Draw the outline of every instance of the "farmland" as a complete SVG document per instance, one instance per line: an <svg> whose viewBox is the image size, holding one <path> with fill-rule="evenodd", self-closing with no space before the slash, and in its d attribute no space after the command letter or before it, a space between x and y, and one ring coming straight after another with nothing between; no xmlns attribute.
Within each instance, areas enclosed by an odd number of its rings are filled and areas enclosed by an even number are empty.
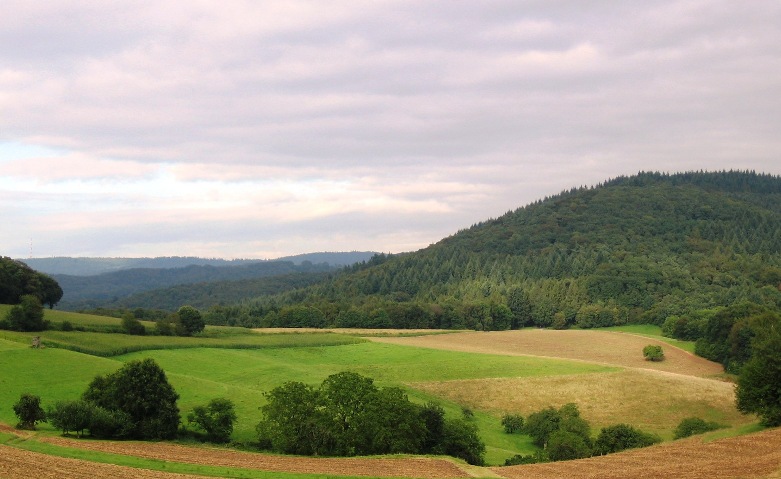
<svg viewBox="0 0 781 479"><path fill-rule="evenodd" d="M219 396L234 400L239 418L232 440L251 445L264 392L291 379L315 385L329 375L346 369L373 378L379 386L402 386L414 402L438 401L451 417L459 416L463 407L470 408L487 448L486 461L495 467L514 454L531 454L535 449L526 436L503 434L498 420L504 412L526 414L547 406L575 402L594 429L624 421L668 439L680 418L695 415L734 427L729 434L753 429L754 418L736 413L731 384L723 380L720 367L662 342L668 360L655 364L642 360L641 348L655 339L617 331L549 331L529 330L485 333L459 333L404 337L352 331L347 334L306 332L265 334L217 327L201 338L134 337L92 332L68 332L72 347L100 346L104 357L53 347L37 350L27 347L28 339L21 334L1 333L0 338L0 405L0 423L13 424L15 420L9 407L23 391L39 394L45 404L79 396L93 376L116 370L123 362L149 356L162 366L180 396L179 406L184 416L192 407ZM297 475L322 474L385 477L462 477L466 476L541 477L569 476L565 464L514 467L474 468L448 459L407 457L331 459L297 458L167 443L144 444L62 438L46 423L30 439L19 438L6 428L1 435L0 477L12 477L33 461L61 471L61 477L80 477L78 460L108 462L105 476L133 478L134 467L145 468L144 477L169 477L170 472L225 477L273 477L267 474L284 471ZM642 460L664 463L676 451L694 457L709 448L740 448L754 441L763 448L781 444L781 434L772 431L702 444L700 439L670 442L648 449L587 460L585 468L610 468L611 461L629 477L640 477ZM781 466L781 461L771 454L755 477L763 477ZM44 342L51 333L54 347L66 337L62 331L43 332ZM735 477L727 475L677 475L681 477ZM117 355L129 344L142 349ZM719 469L712 463L702 465L703 471ZM43 462L39 454L57 456ZM68 319L78 325L79 314Z"/></svg>

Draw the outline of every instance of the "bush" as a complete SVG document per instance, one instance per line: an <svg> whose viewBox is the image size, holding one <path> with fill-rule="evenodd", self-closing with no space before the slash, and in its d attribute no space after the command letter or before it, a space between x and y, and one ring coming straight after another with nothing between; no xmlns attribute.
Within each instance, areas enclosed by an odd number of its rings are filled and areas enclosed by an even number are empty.
<svg viewBox="0 0 781 479"><path fill-rule="evenodd" d="M233 402L224 398L214 398L205 406L196 406L188 416L188 422L192 423L199 429L205 432L207 440L214 442L223 443L229 442L237 417L234 408Z"/></svg>
<svg viewBox="0 0 781 479"><path fill-rule="evenodd" d="M177 312L179 323L182 328L180 335L189 336L202 332L205 327L205 323L200 312L192 306L181 306Z"/></svg>
<svg viewBox="0 0 781 479"><path fill-rule="evenodd" d="M88 427L90 434L95 437L104 439L113 438L123 438L128 437L131 433L133 425L132 421L129 415L121 411L111 411L98 406L93 406Z"/></svg>
<svg viewBox="0 0 781 479"><path fill-rule="evenodd" d="M16 427L18 429L27 429L34 430L37 422L46 422L47 418L45 411L40 407L40 397L29 393L23 393L20 398L13 406L13 410L19 421Z"/></svg>
<svg viewBox="0 0 781 479"><path fill-rule="evenodd" d="M13 306L6 315L5 319L8 325L8 329L19 331L44 331L47 327L47 323L44 319L43 307L40 301L36 296L30 295L23 295L20 304Z"/></svg>
<svg viewBox="0 0 781 479"><path fill-rule="evenodd" d="M676 428L674 432L674 439L679 439L712 431L725 427L723 425L713 422L708 422L700 418L694 417L690 417L682 420Z"/></svg>
<svg viewBox="0 0 781 479"><path fill-rule="evenodd" d="M485 445L481 440L479 436L477 427L473 424L462 419L450 420L445 421L443 448L445 454L465 460L469 464L481 466L484 465Z"/></svg>
<svg viewBox="0 0 781 479"><path fill-rule="evenodd" d="M551 461L558 461L585 458L591 456L592 451L587 439L576 433L561 429L551 434L546 450L548 456Z"/></svg>
<svg viewBox="0 0 781 479"><path fill-rule="evenodd" d="M602 429L595 442L595 454L606 454L613 453L628 449L646 447L661 442L661 438L653 434L643 432L626 424L616 424Z"/></svg>
<svg viewBox="0 0 781 479"><path fill-rule="evenodd" d="M521 415L513 414L507 414L502 417L501 423L504 428L505 433L511 434L514 433L518 433L522 431L524 423L524 419Z"/></svg>
<svg viewBox="0 0 781 479"><path fill-rule="evenodd" d="M179 425L179 410L176 404L179 396L168 382L165 373L152 358L142 360L130 361L117 371L106 376L95 376L82 397L86 400L113 412L121 412L129 415L131 426L128 437L138 439L170 439L176 437Z"/></svg>
<svg viewBox="0 0 781 479"><path fill-rule="evenodd" d="M121 324L123 329L127 334L134 335L146 335L146 330L142 323L137 319L130 313L126 313L122 318Z"/></svg>
<svg viewBox="0 0 781 479"><path fill-rule="evenodd" d="M48 411L49 422L56 428L61 430L65 436L74 431L79 437L83 435L85 430L89 427L93 412L95 406L84 400L70 400L68 401L57 401Z"/></svg>
<svg viewBox="0 0 781 479"><path fill-rule="evenodd" d="M648 345L643 348L643 355L647 361L655 361L653 362L663 361L665 358L662 347L658 345Z"/></svg>
<svg viewBox="0 0 781 479"><path fill-rule="evenodd" d="M525 465L546 462L550 461L548 459L542 451L539 451L533 455L527 455L525 456L517 454L505 460L504 466Z"/></svg>

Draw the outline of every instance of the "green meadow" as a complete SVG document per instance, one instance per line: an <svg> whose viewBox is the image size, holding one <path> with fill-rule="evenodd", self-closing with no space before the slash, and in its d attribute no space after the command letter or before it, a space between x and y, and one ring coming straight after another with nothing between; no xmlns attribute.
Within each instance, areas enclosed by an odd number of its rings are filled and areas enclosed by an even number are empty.
<svg viewBox="0 0 781 479"><path fill-rule="evenodd" d="M46 331L39 333L0 332L0 421L11 425L16 422L11 406L22 393L29 392L40 396L45 407L58 400L78 398L95 375L113 372L127 361L151 356L165 370L169 380L180 395L179 406L184 423L188 412L215 397L227 397L235 403L238 419L233 437L236 442L251 443L256 439L255 426L260 419L259 407L265 403L263 393L290 380L316 385L331 374L347 370L374 378L378 386L402 386L414 402L437 401L451 417L462 415L462 406L413 389L407 385L415 382L506 377L522 377L593 373L611 370L607 367L574 361L454 352L370 342L355 336L330 333L258 334L241 328L209 328L201 335L191 338L110 334L91 331ZM534 449L527 436L504 434L497 416L476 409L474 419L487 446L487 462L498 465L513 454L530 454ZM108 324L116 319L94 317L72 313L62 317L49 310L47 315L71 321L73 325ZM33 334L40 334L45 348L35 350L29 346ZM57 434L51 426L44 424L39 428L46 433Z"/></svg>

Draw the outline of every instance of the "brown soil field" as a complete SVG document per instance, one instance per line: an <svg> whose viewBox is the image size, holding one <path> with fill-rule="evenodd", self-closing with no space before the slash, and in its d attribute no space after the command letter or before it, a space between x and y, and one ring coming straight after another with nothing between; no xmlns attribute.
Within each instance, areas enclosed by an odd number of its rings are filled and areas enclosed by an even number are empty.
<svg viewBox="0 0 781 479"><path fill-rule="evenodd" d="M659 478L696 479L781 478L781 428L703 444L698 437L620 453L575 461L495 468L490 468L496 473L509 479L556 479L560 478L577 479L636 479Z"/></svg>
<svg viewBox="0 0 781 479"><path fill-rule="evenodd" d="M611 455L575 461L521 466L472 469L472 477L504 477L510 479L552 479L557 478L586 479L624 479L667 478L700 479L774 478L781 477L781 428L702 444L699 437ZM194 479L198 476L152 471L50 456L0 445L0 478L32 477L82 479L106 478L115 479ZM414 472L410 476L426 478L468 477L467 473L448 461L408 459L398 459L408 462L407 467ZM181 461L183 457L197 464L223 463L226 459L215 460L201 448L191 448L158 443L157 445L183 449L164 459ZM323 474L355 474L356 470L344 469L336 470L313 468L305 471ZM283 458L292 462L313 463L333 460L301 458ZM110 443L142 450L155 444ZM89 442L62 439L64 445L82 447ZM367 471L365 461L377 461L370 459L352 459L343 463L354 462ZM366 474L381 478L387 471L378 471ZM218 457L221 453L248 454L216 450ZM159 451L169 453L166 448Z"/></svg>
<svg viewBox="0 0 781 479"><path fill-rule="evenodd" d="M626 367L651 369L695 376L713 376L723 372L722 366L660 341L641 336L618 332L589 330L555 330L526 329L514 331L479 332L467 332L427 336L405 337L372 338L373 341L458 351L495 354L538 356L571 359ZM641 351L648 344L657 344L663 347L666 359L660 362L645 361Z"/></svg>
<svg viewBox="0 0 781 479"><path fill-rule="evenodd" d="M428 478L465 478L471 476L454 462L446 459L401 457L397 458L318 458L283 456L205 447L189 447L175 444L125 441L121 442L107 441L79 440L60 437L46 437L39 440L61 446L152 459L157 459L174 462L260 470L264 471L377 477Z"/></svg>
<svg viewBox="0 0 781 479"><path fill-rule="evenodd" d="M643 369L625 369L617 372L522 378L501 378L414 383L409 386L475 409L492 411L498 414L519 413L525 416L549 406L559 407L567 403L577 403L583 417L590 422L595 433L602 427L623 422L670 439L674 429L683 418L695 416L733 426L756 422L755 416L743 416L736 410L733 385L722 381ZM648 407L649 402L653 402L653 407Z"/></svg>

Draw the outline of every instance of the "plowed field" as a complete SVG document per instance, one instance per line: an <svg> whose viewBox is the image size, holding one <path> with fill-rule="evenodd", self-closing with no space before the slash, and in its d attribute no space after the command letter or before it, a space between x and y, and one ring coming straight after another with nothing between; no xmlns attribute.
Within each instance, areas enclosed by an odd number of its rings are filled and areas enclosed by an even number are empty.
<svg viewBox="0 0 781 479"><path fill-rule="evenodd" d="M581 479L642 479L653 478L708 479L759 478L779 477L781 470L781 429L775 429L766 432L721 440L705 444L696 438L605 456L575 461L496 468L491 469L498 474L509 479L552 479L556 478Z"/></svg>
<svg viewBox="0 0 781 479"><path fill-rule="evenodd" d="M664 343L650 338L623 333L606 331L525 329L516 331L478 332L469 332L427 336L372 338L372 341L466 352L511 355L528 355L579 360L632 368L645 368L695 376L710 376L723 372L722 366ZM666 359L661 362L649 362L644 360L641 349L648 344L657 344L663 347Z"/></svg>
<svg viewBox="0 0 781 479"><path fill-rule="evenodd" d="M190 447L167 443L92 441L70 439L59 437L48 437L40 440L61 446L153 459L184 463L252 469L265 471L382 477L464 478L470 476L453 462L444 459L422 458L309 458L252 453L205 447Z"/></svg>

